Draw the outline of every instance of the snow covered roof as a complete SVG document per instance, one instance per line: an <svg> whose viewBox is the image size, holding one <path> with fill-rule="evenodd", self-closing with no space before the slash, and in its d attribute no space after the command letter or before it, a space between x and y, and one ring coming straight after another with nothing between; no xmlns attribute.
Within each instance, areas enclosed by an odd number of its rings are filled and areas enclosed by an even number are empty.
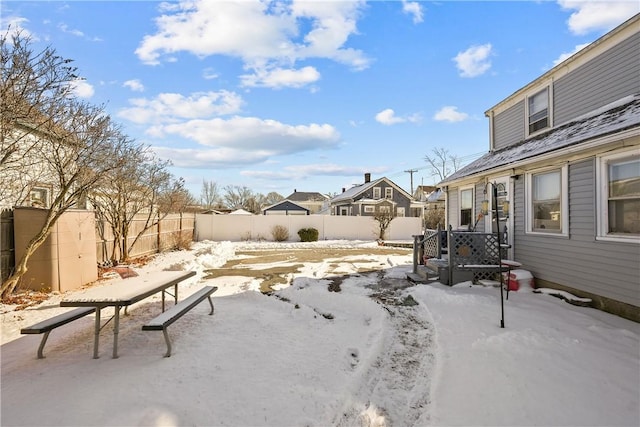
<svg viewBox="0 0 640 427"><path fill-rule="evenodd" d="M229 215L253 215L252 213L247 211L243 209L237 209L237 210L230 212Z"/></svg>
<svg viewBox="0 0 640 427"><path fill-rule="evenodd" d="M381 182L384 181L399 191L401 191L408 199L412 199L412 196L392 181L385 177L382 177L377 180L354 186L331 199L331 203L334 204L338 202L345 201L353 200L359 195L365 192L369 189L377 185Z"/></svg>
<svg viewBox="0 0 640 427"><path fill-rule="evenodd" d="M444 179L440 184L446 184L479 173L555 151L587 142L595 138L612 134L640 126L640 93L622 99L617 102L589 113L545 133L525 140L517 144L488 153Z"/></svg>

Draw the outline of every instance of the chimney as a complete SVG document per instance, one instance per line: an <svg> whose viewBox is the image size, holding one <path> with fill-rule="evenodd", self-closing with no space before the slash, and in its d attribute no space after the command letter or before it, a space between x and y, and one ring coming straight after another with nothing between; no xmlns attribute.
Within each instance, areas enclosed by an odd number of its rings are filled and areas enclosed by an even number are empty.
<svg viewBox="0 0 640 427"><path fill-rule="evenodd" d="M342 191L343 194L346 190L343 186Z"/></svg>
<svg viewBox="0 0 640 427"><path fill-rule="evenodd" d="M369 183L371 180L371 174L369 173L365 173L364 176L364 183Z"/></svg>
<svg viewBox="0 0 640 427"><path fill-rule="evenodd" d="M294 189L294 193L298 192L297 191L297 189Z"/></svg>

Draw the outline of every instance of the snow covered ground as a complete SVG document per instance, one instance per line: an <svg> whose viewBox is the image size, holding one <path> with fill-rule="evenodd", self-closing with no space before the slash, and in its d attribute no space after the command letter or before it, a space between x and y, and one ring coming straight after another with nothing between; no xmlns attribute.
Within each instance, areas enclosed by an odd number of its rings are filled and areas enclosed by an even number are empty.
<svg viewBox="0 0 640 427"><path fill-rule="evenodd" d="M4 425L61 426L433 426L457 425L640 426L640 325L594 309L574 306L550 295L513 291L505 303L505 329L500 328L500 289L477 286L412 285L404 279L411 266L411 256L370 256L371 265L386 264L381 271L357 274L364 267L347 259L334 260L346 276L337 282L327 278L326 264L307 263L289 285L269 296L256 292L260 283L247 277L204 279L204 270L221 266L240 249L275 246L271 243L199 242L192 250L163 254L136 271L140 273L165 269L195 270L198 274L180 287L184 297L206 283L220 286L214 295L215 315L208 316L208 303L199 305L169 329L173 342L173 356L164 359L165 344L161 333L141 331L139 326L159 312L159 297L136 304L121 322L118 360L111 358L110 324L101 333L101 359L92 359L93 318L89 316L52 331L45 350L46 360L35 359L40 336L20 336L19 329L67 309L59 308L60 295L55 295L36 306L20 311L2 305L0 424ZM374 247L376 242L314 242L324 247ZM306 247L310 244L277 244L281 247ZM330 283L339 284L339 292L328 291Z"/></svg>

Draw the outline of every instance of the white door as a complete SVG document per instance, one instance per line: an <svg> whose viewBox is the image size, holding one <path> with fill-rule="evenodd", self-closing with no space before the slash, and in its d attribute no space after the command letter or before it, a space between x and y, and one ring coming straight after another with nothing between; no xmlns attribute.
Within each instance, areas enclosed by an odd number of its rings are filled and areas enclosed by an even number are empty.
<svg viewBox="0 0 640 427"><path fill-rule="evenodd" d="M490 180L490 185L486 188L491 190L488 194L489 206L488 221L485 221L485 232L494 232L498 230L498 224L496 221L496 205L494 199L494 186L497 190L497 200L499 228L502 233L500 237L501 243L508 246L507 254L509 259L513 259L513 200L512 196L513 192L512 184L509 176L502 176Z"/></svg>

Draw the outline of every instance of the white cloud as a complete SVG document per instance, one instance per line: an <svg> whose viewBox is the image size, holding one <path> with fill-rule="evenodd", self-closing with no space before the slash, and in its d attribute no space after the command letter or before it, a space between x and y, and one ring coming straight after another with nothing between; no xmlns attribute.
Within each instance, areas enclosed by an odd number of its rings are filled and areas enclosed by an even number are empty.
<svg viewBox="0 0 640 427"><path fill-rule="evenodd" d="M465 51L459 53L454 59L462 77L475 77L483 74L490 69L491 65L489 58L492 53L492 44L483 44L485 45L472 46Z"/></svg>
<svg viewBox="0 0 640 427"><path fill-rule="evenodd" d="M9 36L9 41L11 36L20 33L24 37L30 37L34 41L39 41L39 38L33 34L25 28L24 24L30 21L26 18L18 16L4 16L0 22L0 32Z"/></svg>
<svg viewBox="0 0 640 427"><path fill-rule="evenodd" d="M135 92L143 92L144 90L144 86L139 79L131 79L133 80L128 80L123 83L123 87L127 87L131 90Z"/></svg>
<svg viewBox="0 0 640 427"><path fill-rule="evenodd" d="M299 88L314 82L320 79L320 73L313 67L307 66L301 69L288 69L278 68L270 70L255 70L254 74L240 76L242 86L249 87L264 87L279 88L288 87Z"/></svg>
<svg viewBox="0 0 640 427"><path fill-rule="evenodd" d="M70 86L74 94L80 98L89 98L93 96L95 91L93 86L84 80L79 79L69 82Z"/></svg>
<svg viewBox="0 0 640 427"><path fill-rule="evenodd" d="M421 118L419 114L415 114L408 116L404 117L396 116L393 109L386 109L376 114L375 119L378 122L384 125L391 125L408 122L415 123L420 122Z"/></svg>
<svg viewBox="0 0 640 427"><path fill-rule="evenodd" d="M413 23L415 24L423 22L423 11L422 6L419 2L403 0L402 2L403 8L403 12L413 16Z"/></svg>
<svg viewBox="0 0 640 427"><path fill-rule="evenodd" d="M573 51L568 53L564 53L560 55L557 59L553 61L553 66L555 66L567 59L576 53L589 45L591 43L587 43L583 44L577 45Z"/></svg>
<svg viewBox="0 0 640 427"><path fill-rule="evenodd" d="M558 3L564 10L570 10L574 11L568 20L568 26L571 32L577 35L581 35L586 34L592 31L606 31L610 30L636 14L640 12L640 8L637 1L617 1L573 0L559 0Z"/></svg>
<svg viewBox="0 0 640 427"><path fill-rule="evenodd" d="M139 124L170 123L186 119L209 118L214 116L234 114L240 111L243 101L241 97L233 92L223 90L219 92L204 92L194 93L189 96L173 93L163 93L152 99L142 98L129 99L131 107L120 110L118 116Z"/></svg>
<svg viewBox="0 0 640 427"><path fill-rule="evenodd" d="M332 126L315 124L294 126L271 120L267 120L251 117L236 117L229 119L196 120L163 126L161 130L163 135L177 136L197 142L200 147L193 149L181 149L162 147L153 147L160 157L171 159L174 165L180 167L219 167L224 168L265 162L274 157L321 149L331 149L337 147L340 141L339 133Z"/></svg>
<svg viewBox="0 0 640 427"><path fill-rule="evenodd" d="M356 22L364 5L363 1L336 2L332 1L283 3L277 2L224 2L196 0L159 7L163 14L156 19L157 33L144 36L136 52L141 61L150 64L157 64L178 52L188 52L199 57L215 55L226 55L240 58L244 61L245 69L254 71L256 77L268 69L267 76L278 70L296 70L295 80L299 86L314 78L305 67L300 81L296 62L311 58L323 58L346 64L357 70L367 68L370 61L361 51L345 46L350 36L357 33ZM264 80L256 78L253 83L257 85Z"/></svg>
<svg viewBox="0 0 640 427"><path fill-rule="evenodd" d="M70 29L67 24L61 23L59 24L58 25L58 29L59 29L63 32L69 34L79 37L84 37L85 35L82 31L75 29Z"/></svg>
<svg viewBox="0 0 640 427"><path fill-rule="evenodd" d="M205 70L204 68L202 75L204 79L209 80L215 79L219 77L219 76L215 71L214 69L210 68L206 68Z"/></svg>
<svg viewBox="0 0 640 427"><path fill-rule="evenodd" d="M446 106L441 108L438 112L436 112L433 118L437 121L455 122L459 122L468 119L468 114L457 111L457 107L453 106Z"/></svg>

